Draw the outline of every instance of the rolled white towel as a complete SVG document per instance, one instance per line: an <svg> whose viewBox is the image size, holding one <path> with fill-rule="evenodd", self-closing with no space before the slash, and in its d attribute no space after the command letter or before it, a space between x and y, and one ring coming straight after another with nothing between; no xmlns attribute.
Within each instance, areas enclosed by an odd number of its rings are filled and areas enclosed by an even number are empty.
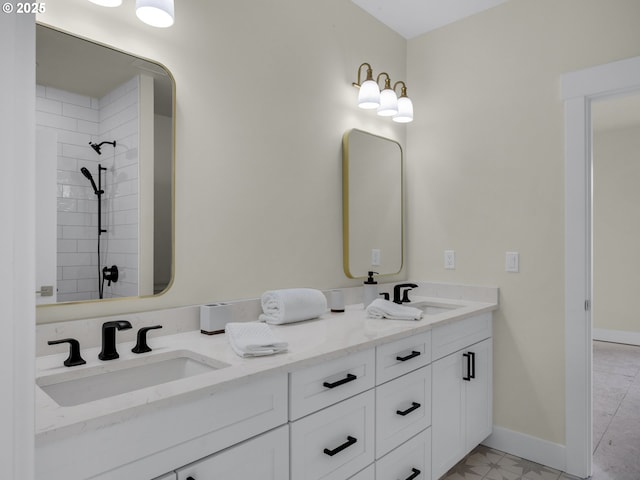
<svg viewBox="0 0 640 480"><path fill-rule="evenodd" d="M282 324L306 320L319 317L327 311L327 301L325 296L321 291L307 288L294 288L292 289L287 289L268 291L264 293L261 298L262 309L264 313L260 315L259 319L268 323L275 324Z"/></svg>
<svg viewBox="0 0 640 480"><path fill-rule="evenodd" d="M417 320L421 319L423 315L423 311L417 308L400 305L390 301L382 299L377 299L370 303L366 310L369 317L379 319L384 318L398 320Z"/></svg>
<svg viewBox="0 0 640 480"><path fill-rule="evenodd" d="M286 351L289 343L279 340L273 333L268 325L258 322L231 322L226 324L225 329L228 339L233 350L241 357L248 357L269 355Z"/></svg>

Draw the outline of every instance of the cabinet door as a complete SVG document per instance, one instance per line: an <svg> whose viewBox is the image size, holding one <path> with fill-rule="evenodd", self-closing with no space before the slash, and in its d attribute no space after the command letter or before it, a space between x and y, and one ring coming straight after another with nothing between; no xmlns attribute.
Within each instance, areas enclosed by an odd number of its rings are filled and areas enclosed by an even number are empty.
<svg viewBox="0 0 640 480"><path fill-rule="evenodd" d="M491 434L492 430L492 339L487 339L464 350L473 354L473 362L475 366L474 378L468 382L464 382L467 390L466 395L466 415L467 425L466 429L467 439L467 451L471 450Z"/></svg>
<svg viewBox="0 0 640 480"><path fill-rule="evenodd" d="M181 468L176 471L178 480L245 480L249 479L272 480L289 480L289 444L288 427L285 425L277 429Z"/></svg>
<svg viewBox="0 0 640 480"><path fill-rule="evenodd" d="M462 356L463 352L459 351L440 359L432 364L433 381L432 386L432 479L438 479L459 461L466 454L466 436L465 419L466 413L464 384L469 383L462 380L464 374L463 365L466 369L466 358Z"/></svg>

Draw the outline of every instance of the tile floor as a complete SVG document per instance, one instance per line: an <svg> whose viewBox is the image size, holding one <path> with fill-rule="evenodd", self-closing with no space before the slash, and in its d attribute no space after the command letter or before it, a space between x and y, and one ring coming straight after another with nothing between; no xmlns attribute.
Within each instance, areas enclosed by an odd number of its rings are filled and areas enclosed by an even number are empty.
<svg viewBox="0 0 640 480"><path fill-rule="evenodd" d="M594 345L593 364L593 461L592 480L640 480L640 347L596 341Z"/></svg>
<svg viewBox="0 0 640 480"><path fill-rule="evenodd" d="M640 480L640 347L602 342L594 342L593 395L593 432L594 450L592 480ZM443 480L574 480L574 476L480 445L444 476Z"/></svg>

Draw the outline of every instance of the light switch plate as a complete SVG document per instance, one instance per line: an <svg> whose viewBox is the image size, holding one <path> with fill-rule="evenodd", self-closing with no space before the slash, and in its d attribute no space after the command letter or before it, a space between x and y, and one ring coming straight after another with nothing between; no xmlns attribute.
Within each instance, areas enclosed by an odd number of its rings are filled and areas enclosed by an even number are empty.
<svg viewBox="0 0 640 480"><path fill-rule="evenodd" d="M505 272L518 273L519 271L519 252L506 252L505 263Z"/></svg>

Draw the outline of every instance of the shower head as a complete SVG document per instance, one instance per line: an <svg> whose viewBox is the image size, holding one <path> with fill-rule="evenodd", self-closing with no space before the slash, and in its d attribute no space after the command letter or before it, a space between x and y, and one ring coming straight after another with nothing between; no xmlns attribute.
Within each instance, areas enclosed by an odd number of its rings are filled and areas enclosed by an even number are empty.
<svg viewBox="0 0 640 480"><path fill-rule="evenodd" d="M114 142L104 141L98 144L97 143L89 142L89 144L100 156L101 154L101 146L105 144L109 144L113 146L115 149L116 145L116 140L112 141Z"/></svg>
<svg viewBox="0 0 640 480"><path fill-rule="evenodd" d="M81 173L89 180L94 190L94 192L97 196L99 193L98 188L97 188L92 175L89 170L85 167L81 167Z"/></svg>

